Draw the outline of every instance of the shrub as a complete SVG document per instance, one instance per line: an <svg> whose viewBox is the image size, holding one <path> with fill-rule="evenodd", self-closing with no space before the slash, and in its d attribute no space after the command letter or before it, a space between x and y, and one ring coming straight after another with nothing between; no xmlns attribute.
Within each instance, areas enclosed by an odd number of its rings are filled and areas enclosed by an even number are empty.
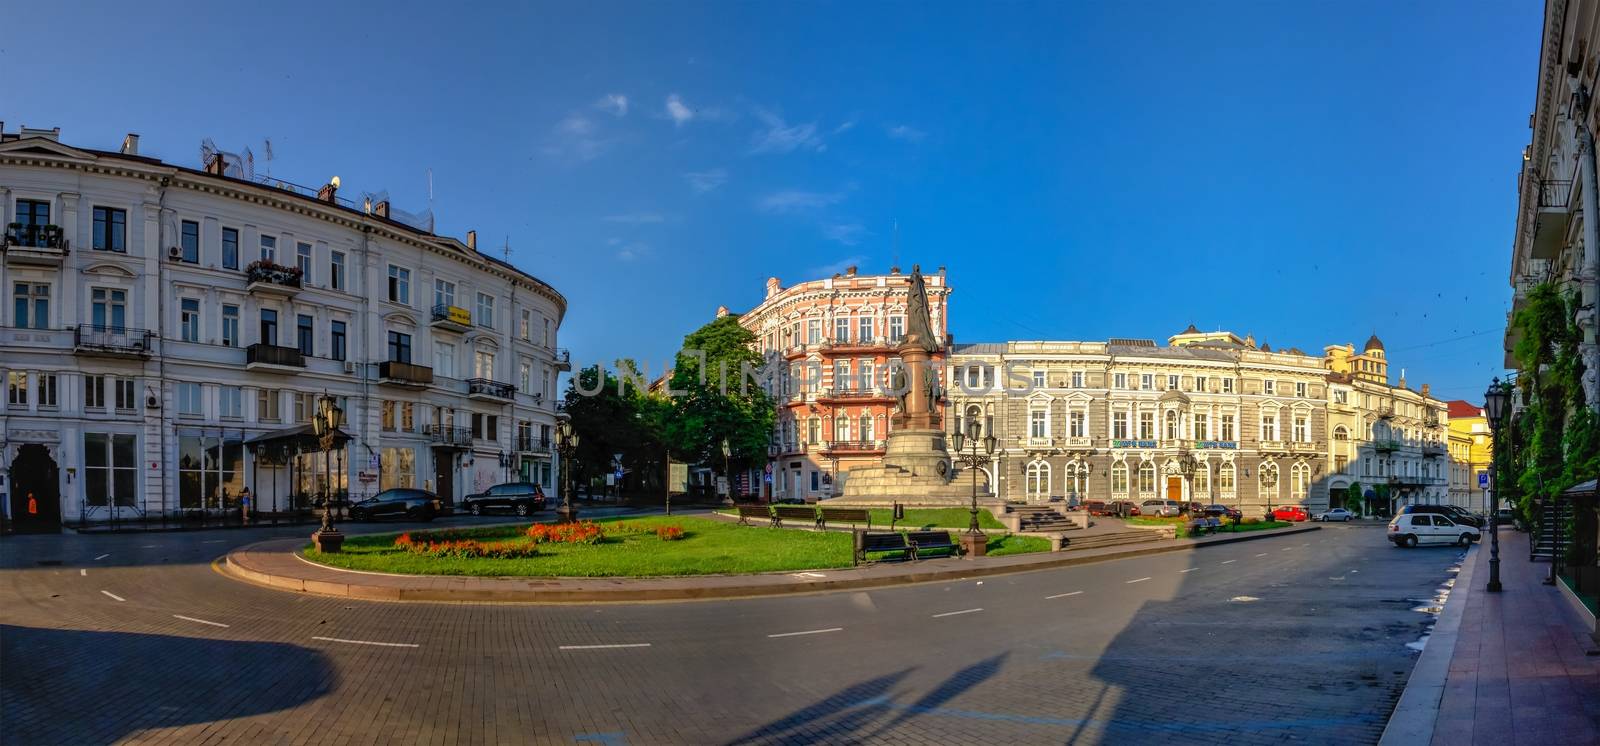
<svg viewBox="0 0 1600 746"><path fill-rule="evenodd" d="M663 541L674 541L681 540L684 535L682 527L677 525L663 525L657 527L655 530L656 535Z"/></svg>
<svg viewBox="0 0 1600 746"><path fill-rule="evenodd" d="M579 522L552 524L533 524L527 530L527 535L535 544L544 542L582 544L599 544L604 538L604 530L597 524L591 521L577 521Z"/></svg>
<svg viewBox="0 0 1600 746"><path fill-rule="evenodd" d="M1247 517L1242 519L1241 523L1245 525L1256 525L1262 523L1262 519L1251 517Z"/></svg>

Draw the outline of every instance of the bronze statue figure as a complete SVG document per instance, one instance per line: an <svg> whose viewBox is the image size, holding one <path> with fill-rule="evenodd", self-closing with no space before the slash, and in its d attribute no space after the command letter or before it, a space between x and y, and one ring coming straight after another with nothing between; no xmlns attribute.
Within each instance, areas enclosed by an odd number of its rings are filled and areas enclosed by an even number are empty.
<svg viewBox="0 0 1600 746"><path fill-rule="evenodd" d="M910 280L910 288L907 307L907 333L902 346L914 345L926 352L933 353L939 351L937 337L933 331L925 284L919 265L914 265Z"/></svg>

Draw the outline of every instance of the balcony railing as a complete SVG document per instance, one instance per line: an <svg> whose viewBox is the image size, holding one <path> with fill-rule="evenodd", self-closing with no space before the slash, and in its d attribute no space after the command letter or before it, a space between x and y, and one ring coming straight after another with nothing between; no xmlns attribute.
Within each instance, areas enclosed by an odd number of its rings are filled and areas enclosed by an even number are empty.
<svg viewBox="0 0 1600 746"><path fill-rule="evenodd" d="M1392 452L1399 449L1403 444L1399 441L1394 439L1382 438L1372 440L1374 450L1380 452Z"/></svg>
<svg viewBox="0 0 1600 746"><path fill-rule="evenodd" d="M819 397L825 399L861 399L884 398L890 397L889 393L871 385L853 385L835 386L829 390L825 396Z"/></svg>
<svg viewBox="0 0 1600 746"><path fill-rule="evenodd" d="M257 260L246 267L247 290L251 292L263 292L292 295L302 287L302 274L299 268L280 265L263 260Z"/></svg>
<svg viewBox="0 0 1600 746"><path fill-rule="evenodd" d="M9 246L44 249L67 249L67 242L60 227L55 225L26 225L19 223L10 223L4 235L4 242Z"/></svg>
<svg viewBox="0 0 1600 746"><path fill-rule="evenodd" d="M471 428L434 425L424 425L422 432L432 446L454 448L469 448L473 440Z"/></svg>
<svg viewBox="0 0 1600 746"><path fill-rule="evenodd" d="M467 309L447 304L439 304L432 307L431 316L431 324L436 327L462 331L470 328L472 324L471 315Z"/></svg>
<svg viewBox="0 0 1600 746"><path fill-rule="evenodd" d="M1422 446L1422 453L1424 457L1439 457L1445 455L1446 449L1444 445L1435 443L1427 443Z"/></svg>
<svg viewBox="0 0 1600 746"><path fill-rule="evenodd" d="M154 333L149 330L85 324L75 327L74 346L75 351L85 354L125 357L148 357L152 351Z"/></svg>
<svg viewBox="0 0 1600 746"><path fill-rule="evenodd" d="M482 398L504 400L508 400L512 398L515 392L515 387L511 384L499 382L483 378L467 379L468 392L469 398Z"/></svg>
<svg viewBox="0 0 1600 746"><path fill-rule="evenodd" d="M246 351L246 360L247 368L251 366L275 366L305 368L304 354L298 348L260 343L247 346Z"/></svg>
<svg viewBox="0 0 1600 746"><path fill-rule="evenodd" d="M517 452L522 453L549 453L553 445L549 439L530 435L517 436L515 443Z"/></svg>
<svg viewBox="0 0 1600 746"><path fill-rule="evenodd" d="M1564 208L1569 204L1572 185L1572 180L1544 180L1539 183L1539 205L1540 209L1559 208Z"/></svg>
<svg viewBox="0 0 1600 746"><path fill-rule="evenodd" d="M1386 420L1393 418L1395 415L1395 409L1391 406L1379 407L1377 411L1377 416L1379 419Z"/></svg>
<svg viewBox="0 0 1600 746"><path fill-rule="evenodd" d="M421 386L433 383L434 379L432 368L399 361L384 361L379 364L379 378L391 382Z"/></svg>
<svg viewBox="0 0 1600 746"><path fill-rule="evenodd" d="M884 450L886 441L878 440L856 441L835 441L827 442L823 451L836 453L843 452L871 452Z"/></svg>
<svg viewBox="0 0 1600 746"><path fill-rule="evenodd" d="M552 352L556 366L562 369L570 369L571 358L570 351L564 348L556 348Z"/></svg>

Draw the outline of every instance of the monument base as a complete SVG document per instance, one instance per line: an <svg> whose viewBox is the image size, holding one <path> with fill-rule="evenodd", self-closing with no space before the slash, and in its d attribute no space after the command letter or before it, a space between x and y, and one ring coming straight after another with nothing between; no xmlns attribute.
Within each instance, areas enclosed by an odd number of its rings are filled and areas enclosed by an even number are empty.
<svg viewBox="0 0 1600 746"><path fill-rule="evenodd" d="M849 470L840 483L841 495L822 501L832 506L889 507L896 503L911 507L970 507L973 497L972 475L950 481L952 466L945 443L945 432L937 429L904 429L892 432L888 439L882 465L859 467ZM977 486L979 506L986 508L1001 505L1001 501L991 495L986 479L980 470Z"/></svg>

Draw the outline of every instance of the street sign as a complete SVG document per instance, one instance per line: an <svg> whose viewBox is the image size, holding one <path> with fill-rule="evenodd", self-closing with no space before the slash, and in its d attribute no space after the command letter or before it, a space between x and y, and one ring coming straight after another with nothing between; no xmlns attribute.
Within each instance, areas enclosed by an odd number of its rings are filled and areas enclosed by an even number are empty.
<svg viewBox="0 0 1600 746"><path fill-rule="evenodd" d="M605 478L605 482L608 487L616 485L617 479L617 475L613 474L607 474Z"/></svg>
<svg viewBox="0 0 1600 746"><path fill-rule="evenodd" d="M1478 471L1478 486L1483 489L1487 489L1489 486L1489 474L1485 471Z"/></svg>
<svg viewBox="0 0 1600 746"><path fill-rule="evenodd" d="M669 466L669 489L674 492L685 493L688 491L688 463L671 463Z"/></svg>
<svg viewBox="0 0 1600 746"><path fill-rule="evenodd" d="M724 476L719 476L717 479L717 493L724 496L729 494L728 489L728 479Z"/></svg>
<svg viewBox="0 0 1600 746"><path fill-rule="evenodd" d="M360 471L358 474L358 481L364 484L370 484L376 482L378 478L378 474L368 471Z"/></svg>

